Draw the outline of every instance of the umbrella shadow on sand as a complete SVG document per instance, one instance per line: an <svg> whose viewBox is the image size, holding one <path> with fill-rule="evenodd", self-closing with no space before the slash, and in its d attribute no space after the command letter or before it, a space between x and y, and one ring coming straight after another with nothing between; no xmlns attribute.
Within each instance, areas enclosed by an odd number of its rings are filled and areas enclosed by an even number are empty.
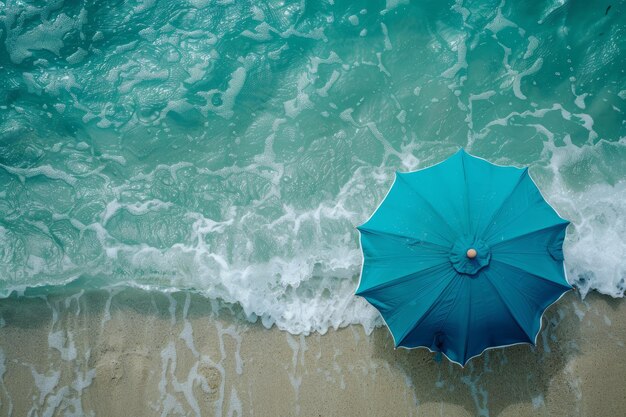
<svg viewBox="0 0 626 417"><path fill-rule="evenodd" d="M481 355L470 360L464 368L443 357L439 363L435 359L435 354L423 348L409 350L401 348L394 350L392 337L385 327L373 333L374 357L405 373L407 384L412 385L419 412L429 415L436 410L437 415L450 415L464 409L468 415L486 416L515 415L546 415L555 412L559 415L575 415L578 407L576 400L580 395L574 376L569 374L567 366L570 359L580 354L581 324L575 305L581 298L572 291L548 309L543 317L542 329L538 337L536 347L526 344L488 350ZM545 399L557 389L559 394L549 401Z"/></svg>

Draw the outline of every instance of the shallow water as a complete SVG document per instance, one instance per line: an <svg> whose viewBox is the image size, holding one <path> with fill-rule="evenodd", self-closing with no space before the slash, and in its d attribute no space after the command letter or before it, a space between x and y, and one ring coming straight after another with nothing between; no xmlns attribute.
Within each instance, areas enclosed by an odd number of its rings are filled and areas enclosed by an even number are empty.
<svg viewBox="0 0 626 417"><path fill-rule="evenodd" d="M441 161L462 146L472 153L501 164L526 165L549 202L571 222L564 248L569 279L584 295L591 289L622 298L626 284L626 198L626 2L603 4L546 1L530 4L499 1L467 5L462 2L328 2L158 1L58 2L0 2L0 296L32 287L74 285L84 289L128 285L163 291L187 289L240 306L248 318L298 334L356 323L369 330L378 323L377 312L353 295L361 263L356 226L366 219L389 188L395 170L413 170Z"/></svg>

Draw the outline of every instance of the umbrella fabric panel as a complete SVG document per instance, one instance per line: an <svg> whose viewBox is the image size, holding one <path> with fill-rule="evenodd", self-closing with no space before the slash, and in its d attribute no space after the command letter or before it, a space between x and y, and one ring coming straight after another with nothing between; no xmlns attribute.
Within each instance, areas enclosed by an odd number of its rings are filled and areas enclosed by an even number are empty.
<svg viewBox="0 0 626 417"><path fill-rule="evenodd" d="M368 261L363 267L360 284L357 290L357 294L381 284L393 281L398 278L440 265L448 262L448 250L441 246L421 242L408 238L403 238L382 234L363 231L361 237L361 244L364 254Z"/></svg>
<svg viewBox="0 0 626 417"><path fill-rule="evenodd" d="M492 256L492 262L499 262L508 266L519 269L542 279L548 280L560 286L566 290L571 289L571 285L567 282L564 269L562 263L562 258L558 259L558 255L553 255L554 250L552 249L555 244L560 244L564 238L566 225L559 225L544 230L519 237L514 240L506 241L491 248Z"/></svg>
<svg viewBox="0 0 626 417"><path fill-rule="evenodd" d="M372 217L357 229L380 234L384 233L393 236L411 238L417 241L448 247L453 242L456 232L450 229L443 216L421 198L413 193L403 181L399 180L400 174L397 174L396 179L389 192L377 210L377 215Z"/></svg>
<svg viewBox="0 0 626 417"><path fill-rule="evenodd" d="M429 346L439 340L438 332L441 332L441 328L446 318L451 312L453 307L458 306L462 300L458 295L464 288L464 280L458 273L450 271L444 274L445 278L445 287L440 290L437 294L432 293L428 305L420 307L420 314L413 314L410 306L403 306L396 311L393 316L385 317L386 322L392 332L396 346L413 347L412 337L418 337L422 343L419 345Z"/></svg>
<svg viewBox="0 0 626 417"><path fill-rule="evenodd" d="M435 303L441 295L454 281L457 274L444 266L409 276L404 280L395 282L392 286L371 291L362 294L371 304L379 310L394 335L402 335L408 331L431 309L436 307Z"/></svg>
<svg viewBox="0 0 626 417"><path fill-rule="evenodd" d="M487 348L498 346L505 346L520 343L533 343L535 334L519 322L509 307L505 299L489 279L490 272L488 268L482 272L480 277L473 282L476 296L473 302L472 314L470 320L471 341L464 357L459 362L464 364L472 357L478 355Z"/></svg>
<svg viewBox="0 0 626 417"><path fill-rule="evenodd" d="M461 150L445 161L423 170L409 173L399 174L399 178L405 181L419 198L424 200L439 213L446 223L450 225L451 235L456 238L463 236L480 236L489 225L496 213L515 189L525 174L526 170L513 167L499 167L481 159L473 157Z"/></svg>
<svg viewBox="0 0 626 417"><path fill-rule="evenodd" d="M469 189L468 202L470 236L475 238L483 235L498 210L503 204L525 174L526 170L513 167L499 167L479 158L473 157L462 150L458 152L465 167L467 185Z"/></svg>
<svg viewBox="0 0 626 417"><path fill-rule="evenodd" d="M443 351L450 359L461 362L465 348L465 343L470 337L469 320L472 304L458 294L470 295L471 289L471 282L458 273L453 282L434 304L434 308L419 322L406 332L397 343L402 346L408 347L425 346L434 351Z"/></svg>
<svg viewBox="0 0 626 417"><path fill-rule="evenodd" d="M486 286L484 277L475 279L459 276L455 284L451 287L454 291L443 294L441 299L436 303L437 307L403 338L400 344L407 347L425 346L434 351L441 351L451 360L464 365L472 357L479 354L488 347L506 345L530 340L526 330L518 324L502 298L498 294L494 287Z"/></svg>
<svg viewBox="0 0 626 417"><path fill-rule="evenodd" d="M533 344L541 326L541 317L545 309L561 297L563 293L569 289L550 280L545 279L519 269L512 269L508 265L494 261L484 273L486 278L506 303L507 308L520 326L524 328Z"/></svg>
<svg viewBox="0 0 626 417"><path fill-rule="evenodd" d="M561 224L566 225L570 223L566 220L562 219L544 199L530 177L526 173L502 204L491 220L488 226L482 234L483 238L488 244L493 245L499 242L530 233L556 225Z"/></svg>
<svg viewBox="0 0 626 417"><path fill-rule="evenodd" d="M447 231L450 237L454 238L461 234L466 234L468 225L467 211L464 203L467 193L465 184L454 180L455 176L463 176L463 165L458 163L450 163L446 161L428 169L411 173L397 173L398 188L404 195L421 202L423 206L429 208L440 217L443 225L447 227L440 229Z"/></svg>

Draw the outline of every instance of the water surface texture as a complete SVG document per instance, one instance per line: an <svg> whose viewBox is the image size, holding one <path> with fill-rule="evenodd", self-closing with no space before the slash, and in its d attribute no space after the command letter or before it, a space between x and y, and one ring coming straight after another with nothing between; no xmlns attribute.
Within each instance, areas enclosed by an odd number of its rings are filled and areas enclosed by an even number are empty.
<svg viewBox="0 0 626 417"><path fill-rule="evenodd" d="M362 263L355 226L366 220L390 187L395 171L415 170L443 160L461 147L499 164L526 165L547 199L562 216L572 220L564 247L569 280L585 293L592 289L621 298L626 287L626 70L626 3L556 1L452 3L448 1L326 2L168 1L10 1L0 2L0 296L34 287L74 285L90 288L128 285L165 291L188 289L241 307L246 316L297 334L360 322L368 329L379 323L375 311L353 295Z"/></svg>

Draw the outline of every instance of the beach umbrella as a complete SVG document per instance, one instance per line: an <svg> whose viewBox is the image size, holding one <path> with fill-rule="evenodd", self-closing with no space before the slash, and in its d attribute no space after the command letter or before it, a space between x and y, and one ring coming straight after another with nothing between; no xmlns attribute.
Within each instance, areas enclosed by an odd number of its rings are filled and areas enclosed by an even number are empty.
<svg viewBox="0 0 626 417"><path fill-rule="evenodd" d="M568 221L560 217L544 199L526 169L496 165L468 154L462 149L447 160L425 169L406 173L397 172L393 185L377 209L365 223L358 227L363 255L363 266L356 294L364 298L380 312L393 337L395 346L409 348L422 347L445 354L450 360L462 365L487 349L522 343L536 344L543 312L571 288L564 271L562 246Z"/></svg>

